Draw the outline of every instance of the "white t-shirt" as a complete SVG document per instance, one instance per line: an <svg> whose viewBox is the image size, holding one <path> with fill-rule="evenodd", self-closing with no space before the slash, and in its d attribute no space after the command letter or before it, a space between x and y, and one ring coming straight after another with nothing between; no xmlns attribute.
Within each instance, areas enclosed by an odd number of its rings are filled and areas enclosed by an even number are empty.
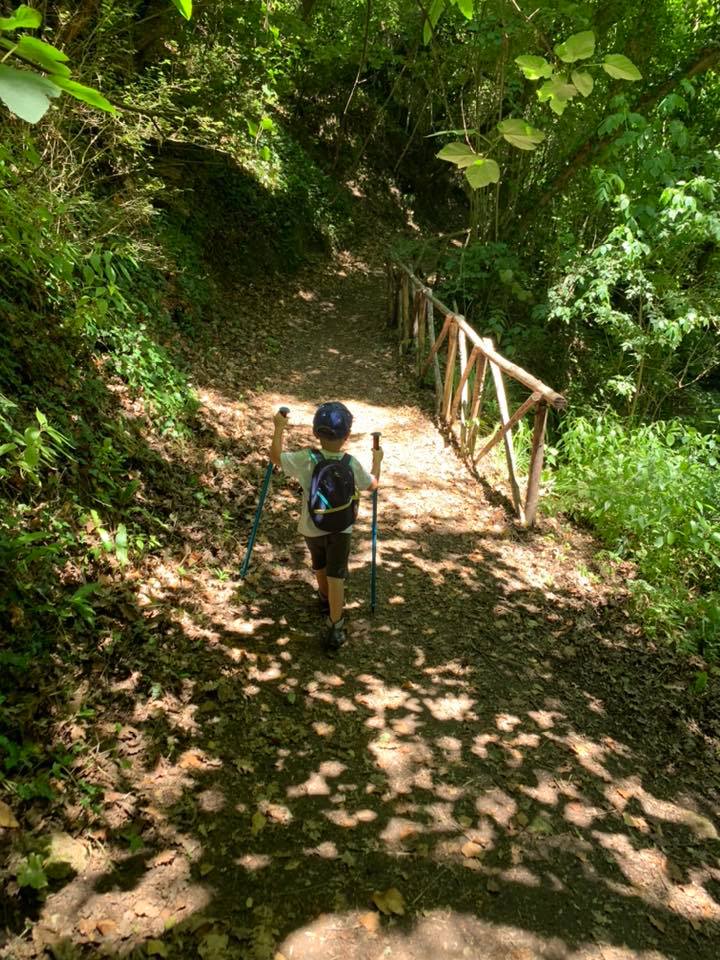
<svg viewBox="0 0 720 960"><path fill-rule="evenodd" d="M298 479L303 489L303 499L300 519L298 525L298 531L305 537L325 536L325 532L317 528L309 516L308 500L311 481L315 466L310 449L306 449L290 453L284 451L281 455L281 468L286 475ZM350 455L350 463L355 479L356 488L361 491L366 490L372 485L372 477L365 469L356 458ZM328 460L340 460L345 455L345 451L335 452L323 450L323 456ZM342 533L352 533L352 524Z"/></svg>

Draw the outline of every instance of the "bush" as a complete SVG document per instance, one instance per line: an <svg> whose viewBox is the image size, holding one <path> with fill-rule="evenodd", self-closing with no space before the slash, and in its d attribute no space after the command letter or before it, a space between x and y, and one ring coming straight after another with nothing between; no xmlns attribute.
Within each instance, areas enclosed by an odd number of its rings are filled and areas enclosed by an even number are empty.
<svg viewBox="0 0 720 960"><path fill-rule="evenodd" d="M676 420L632 428L608 413L589 418L579 417L567 422L557 450L552 453L558 467L553 479L554 494L560 507L572 516L589 521L614 555L636 561L640 577L630 587L649 631L672 638L681 648L717 657L720 652L720 492L717 481L720 440L717 434L706 435Z"/></svg>

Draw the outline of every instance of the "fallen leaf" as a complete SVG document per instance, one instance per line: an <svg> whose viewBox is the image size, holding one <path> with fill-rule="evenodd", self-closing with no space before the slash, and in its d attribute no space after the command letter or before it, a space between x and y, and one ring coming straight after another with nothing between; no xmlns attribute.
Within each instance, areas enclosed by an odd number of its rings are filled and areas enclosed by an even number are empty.
<svg viewBox="0 0 720 960"><path fill-rule="evenodd" d="M169 850L163 851L156 856L153 861L153 866L161 866L169 864L175 859L177 851L170 849Z"/></svg>
<svg viewBox="0 0 720 960"><path fill-rule="evenodd" d="M371 911L360 916L359 921L362 926L372 935L376 934L380 926L379 914Z"/></svg>
<svg viewBox="0 0 720 960"><path fill-rule="evenodd" d="M520 826L525 827L529 825L529 819L527 815L523 811L519 811L516 815L515 820Z"/></svg>
<svg viewBox="0 0 720 960"><path fill-rule="evenodd" d="M253 836L259 834L264 828L266 826L267 820L265 816L261 812L257 811L252 817L251 832Z"/></svg>
<svg viewBox="0 0 720 960"><path fill-rule="evenodd" d="M404 897L397 888L390 888L383 892L377 891L373 893L372 900L381 912L387 915L395 914L400 915L405 915L405 904Z"/></svg>
<svg viewBox="0 0 720 960"><path fill-rule="evenodd" d="M114 935L118 930L118 926L116 922L110 919L104 919L102 920L98 920L96 925L101 935L106 937Z"/></svg>
<svg viewBox="0 0 720 960"><path fill-rule="evenodd" d="M160 940L153 939L148 941L146 945L146 952L148 956L153 956L168 957L169 953L168 947Z"/></svg>
<svg viewBox="0 0 720 960"><path fill-rule="evenodd" d="M539 814L533 819L528 828L529 831L536 834L551 834L554 832L551 822Z"/></svg>
<svg viewBox="0 0 720 960"><path fill-rule="evenodd" d="M0 800L0 827L14 829L19 827L19 823L14 816L9 806Z"/></svg>
<svg viewBox="0 0 720 960"><path fill-rule="evenodd" d="M652 915L648 915L648 919L653 926L662 933L666 933L666 926L664 922L658 918Z"/></svg>
<svg viewBox="0 0 720 960"><path fill-rule="evenodd" d="M488 892L496 895L500 893L500 886L497 881L494 877L489 877L487 883L487 888Z"/></svg>
<svg viewBox="0 0 720 960"><path fill-rule="evenodd" d="M88 939L92 939L95 936L97 925L95 920L90 918L83 918L78 921L77 927L82 936Z"/></svg>
<svg viewBox="0 0 720 960"><path fill-rule="evenodd" d="M483 850L480 845L471 841L467 841L461 849L463 856L469 859L478 858L482 855Z"/></svg>

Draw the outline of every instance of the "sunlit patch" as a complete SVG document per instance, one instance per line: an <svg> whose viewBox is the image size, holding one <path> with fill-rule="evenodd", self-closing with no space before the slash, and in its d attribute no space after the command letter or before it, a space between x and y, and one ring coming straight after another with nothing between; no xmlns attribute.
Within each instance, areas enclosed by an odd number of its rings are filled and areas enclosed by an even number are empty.
<svg viewBox="0 0 720 960"><path fill-rule="evenodd" d="M539 710L528 711L528 716L543 730L551 730L555 725L556 720L564 720L565 716L561 713L555 711Z"/></svg>
<svg viewBox="0 0 720 960"><path fill-rule="evenodd" d="M306 848L304 851L305 854L311 856L317 856L322 859L331 860L337 859L339 855L337 847L335 843L331 841L325 841L313 848Z"/></svg>
<svg viewBox="0 0 720 960"><path fill-rule="evenodd" d="M494 734L482 734L476 736L473 740L473 744L470 751L482 759L487 759L489 755L489 752L487 748L488 744L497 744L499 738Z"/></svg>
<svg viewBox="0 0 720 960"><path fill-rule="evenodd" d="M210 813L214 813L218 812L224 808L226 804L226 799L222 792L214 787L200 792L197 797L199 807L203 812Z"/></svg>
<svg viewBox="0 0 720 960"><path fill-rule="evenodd" d="M380 838L386 843L390 845L399 844L419 834L424 832L425 828L422 824L400 817L391 817L383 830L380 834Z"/></svg>
<svg viewBox="0 0 720 960"><path fill-rule="evenodd" d="M258 807L260 811L267 819L283 826L287 826L293 821L293 817L292 813L288 807L284 805L264 800L259 802Z"/></svg>
<svg viewBox="0 0 720 960"><path fill-rule="evenodd" d="M313 728L318 735L324 737L331 737L335 730L335 725L323 721L317 721L312 724Z"/></svg>
<svg viewBox="0 0 720 960"><path fill-rule="evenodd" d="M588 829L596 820L605 818L607 813L601 809L581 802L572 801L564 805L563 812L563 816L565 820L575 826Z"/></svg>
<svg viewBox="0 0 720 960"><path fill-rule="evenodd" d="M480 815L489 816L499 825L507 827L517 811L517 802L498 786L487 791L475 800L475 808Z"/></svg>
<svg viewBox="0 0 720 960"><path fill-rule="evenodd" d="M465 695L458 696L445 696L434 700L427 698L423 701L430 712L436 720L445 721L453 720L459 721L473 720L477 718L472 710L476 702Z"/></svg>
<svg viewBox="0 0 720 960"><path fill-rule="evenodd" d="M272 862L271 856L267 854L258 854L248 853L236 859L235 863L249 872L256 872L271 866Z"/></svg>
<svg viewBox="0 0 720 960"><path fill-rule="evenodd" d="M503 732L512 732L516 726L518 726L522 722L520 718L514 715L508 714L500 714L495 717L495 722L498 729Z"/></svg>

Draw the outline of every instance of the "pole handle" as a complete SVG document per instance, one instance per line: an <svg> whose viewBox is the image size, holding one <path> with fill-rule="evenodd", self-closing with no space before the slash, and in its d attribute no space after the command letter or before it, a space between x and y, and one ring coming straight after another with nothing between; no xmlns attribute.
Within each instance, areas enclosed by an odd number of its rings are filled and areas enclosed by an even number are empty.
<svg viewBox="0 0 720 960"><path fill-rule="evenodd" d="M380 449L380 441L381 431L376 431L372 433L373 441L372 450L376 450Z"/></svg>

